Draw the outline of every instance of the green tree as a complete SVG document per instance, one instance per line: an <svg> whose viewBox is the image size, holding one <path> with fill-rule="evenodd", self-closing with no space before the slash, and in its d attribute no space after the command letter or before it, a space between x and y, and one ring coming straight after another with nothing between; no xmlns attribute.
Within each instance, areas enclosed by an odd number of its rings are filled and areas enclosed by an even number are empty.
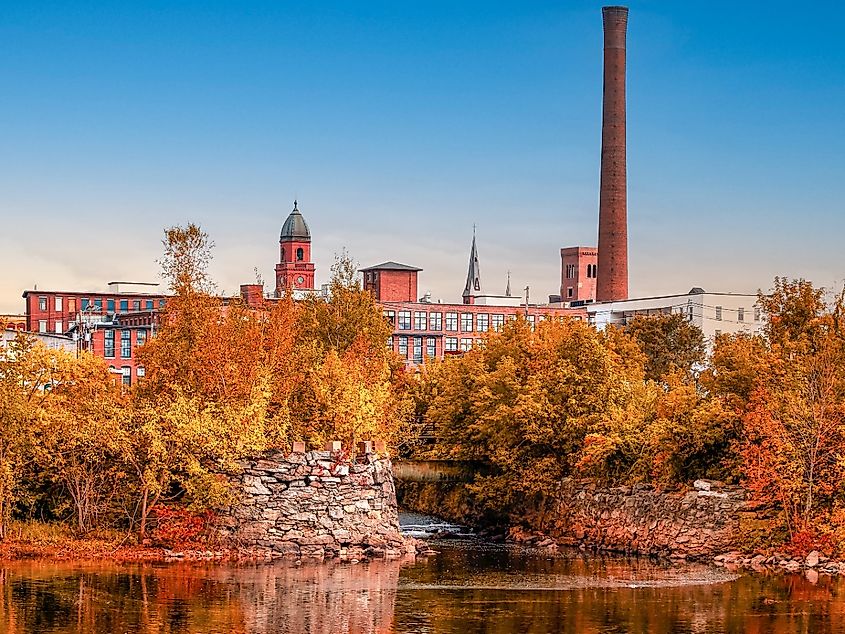
<svg viewBox="0 0 845 634"><path fill-rule="evenodd" d="M671 372L678 370L690 375L704 363L706 351L705 341L701 330L680 313L673 313L650 316L635 316L625 327L625 332L635 340L646 356L645 373L647 379L661 381Z"/></svg>

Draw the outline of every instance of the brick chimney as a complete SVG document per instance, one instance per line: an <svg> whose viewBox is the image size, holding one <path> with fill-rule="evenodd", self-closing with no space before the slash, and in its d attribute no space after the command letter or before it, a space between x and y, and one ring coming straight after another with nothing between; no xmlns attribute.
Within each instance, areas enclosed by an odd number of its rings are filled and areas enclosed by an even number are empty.
<svg viewBox="0 0 845 634"><path fill-rule="evenodd" d="M626 36L628 8L619 6L602 7L604 35L604 69L601 168L596 298L598 302L628 299L627 210L626 161Z"/></svg>

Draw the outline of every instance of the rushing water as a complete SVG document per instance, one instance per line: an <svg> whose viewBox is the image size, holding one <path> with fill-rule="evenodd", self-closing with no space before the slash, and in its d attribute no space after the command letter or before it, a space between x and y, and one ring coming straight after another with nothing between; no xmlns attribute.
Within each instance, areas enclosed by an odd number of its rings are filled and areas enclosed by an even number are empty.
<svg viewBox="0 0 845 634"><path fill-rule="evenodd" d="M125 565L94 563L17 562L0 566L0 632L154 632L158 633L207 632L429 633L492 634L563 632L655 632L845 632L845 582L823 577L813 584L800 575L780 576L738 575L703 565L667 565L648 560L589 556L574 551L552 556L542 552L485 543L466 534L457 539L437 540L431 544L439 553L426 559L356 563L284 563L230 566L215 564ZM466 531L419 516L405 516L402 523L415 534Z"/></svg>

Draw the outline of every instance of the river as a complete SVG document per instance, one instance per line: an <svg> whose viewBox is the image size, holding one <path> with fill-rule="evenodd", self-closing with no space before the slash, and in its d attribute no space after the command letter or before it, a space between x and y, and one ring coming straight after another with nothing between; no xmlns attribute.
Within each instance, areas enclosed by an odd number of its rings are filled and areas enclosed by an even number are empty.
<svg viewBox="0 0 845 634"><path fill-rule="evenodd" d="M670 565L645 559L588 555L573 550L554 555L530 549L486 543L456 528L422 516L402 515L403 527L414 535L444 530L461 536L431 541L438 555L406 561L339 562L242 565L179 563L162 565L25 561L0 565L0 632L183 633L261 632L488 634L567 632L588 633L845 632L845 581L823 577L813 584L800 575L770 576L731 573L704 565Z"/></svg>

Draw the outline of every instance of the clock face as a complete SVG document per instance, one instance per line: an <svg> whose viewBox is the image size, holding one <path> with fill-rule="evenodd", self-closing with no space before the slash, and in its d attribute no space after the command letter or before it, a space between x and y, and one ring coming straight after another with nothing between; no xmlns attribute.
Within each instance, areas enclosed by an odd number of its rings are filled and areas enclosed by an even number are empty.
<svg viewBox="0 0 845 634"><path fill-rule="evenodd" d="M304 282L304 278L302 276L298 276L296 279L296 283L301 286Z"/></svg>

